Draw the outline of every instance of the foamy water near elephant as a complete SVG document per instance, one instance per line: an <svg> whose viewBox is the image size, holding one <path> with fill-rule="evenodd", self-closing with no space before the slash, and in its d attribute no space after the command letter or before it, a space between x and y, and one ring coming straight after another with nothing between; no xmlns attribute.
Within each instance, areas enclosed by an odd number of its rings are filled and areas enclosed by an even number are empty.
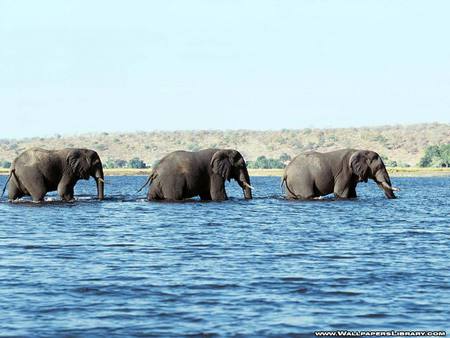
<svg viewBox="0 0 450 338"><path fill-rule="evenodd" d="M14 161L11 167L8 188L8 194L9 200L15 200L24 196L31 196L34 202L42 202L47 192L57 190L62 199L66 201L71 201L74 197L74 187L79 179L83 179L88 180L91 176L96 180L97 188L97 195L100 200L104 198L104 177L102 163L99 156L94 150L84 149L67 148L59 150L47 150L40 148L31 148L20 154Z"/></svg>
<svg viewBox="0 0 450 338"><path fill-rule="evenodd" d="M283 182L286 188L287 199L309 199L334 193L337 198L357 198L356 187L359 182L366 182L370 179L374 180L380 188L384 190L386 197L390 199L396 198L393 192L399 189L392 187L390 178L381 157L376 152L368 150L343 149L326 153L310 152L296 156L289 164L286 168L283 177Z"/></svg>
<svg viewBox="0 0 450 338"><path fill-rule="evenodd" d="M196 152L176 151L171 153L164 157L154 169L151 174L146 184L150 182L148 193L148 200L180 200L197 196L200 196L201 200L211 200L218 201L228 199L225 189L225 180L235 179L243 190L244 197L247 199L252 199L250 180L244 159L238 151L231 149L207 149Z"/></svg>

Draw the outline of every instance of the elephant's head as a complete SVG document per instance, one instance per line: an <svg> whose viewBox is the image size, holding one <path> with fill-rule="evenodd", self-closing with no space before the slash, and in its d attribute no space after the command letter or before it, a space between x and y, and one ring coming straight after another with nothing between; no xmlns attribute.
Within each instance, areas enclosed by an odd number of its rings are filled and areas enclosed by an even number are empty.
<svg viewBox="0 0 450 338"><path fill-rule="evenodd" d="M97 152L89 149L72 149L67 156L67 164L69 169L71 173L75 178L88 180L91 176L96 180L97 188L98 199L102 200L104 197L104 176L102 163Z"/></svg>
<svg viewBox="0 0 450 338"><path fill-rule="evenodd" d="M383 189L387 198L391 199L396 198L393 192L399 190L391 185L391 181L385 166L380 156L376 152L365 150L360 150L353 153L350 158L350 166L352 171L354 175L358 177L358 181L362 181L366 182L369 178L373 180L377 183L379 187Z"/></svg>
<svg viewBox="0 0 450 338"><path fill-rule="evenodd" d="M217 151L213 156L210 163L213 173L217 174L221 176L226 180L235 179L244 191L244 197L247 199L252 199L252 195L249 175L247 169L245 161L241 154L238 151L230 149L226 149Z"/></svg>

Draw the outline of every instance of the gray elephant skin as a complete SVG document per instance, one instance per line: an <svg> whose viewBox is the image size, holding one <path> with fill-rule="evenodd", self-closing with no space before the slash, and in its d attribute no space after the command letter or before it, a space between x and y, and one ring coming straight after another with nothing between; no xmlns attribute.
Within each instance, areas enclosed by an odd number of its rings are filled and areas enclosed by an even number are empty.
<svg viewBox="0 0 450 338"><path fill-rule="evenodd" d="M199 196L201 200L207 200L220 201L228 199L225 189L225 180L235 179L242 189L245 199L251 199L252 195L250 181L245 161L241 154L237 151L232 149L206 149L195 152L183 151L175 151L162 158L152 172L146 184L150 183L147 200L170 200L174 201Z"/></svg>
<svg viewBox="0 0 450 338"><path fill-rule="evenodd" d="M104 177L102 163L99 156L94 150L84 149L67 148L58 150L47 150L40 148L31 148L20 154L13 162L10 172L10 179L8 185L8 194L9 200L15 200L25 196L31 196L34 202L41 202L48 191L58 191L58 193L64 201L70 201L74 199L74 187L79 179L88 180L91 176L95 179L97 186L97 196L101 201L104 197Z"/></svg>
<svg viewBox="0 0 450 338"><path fill-rule="evenodd" d="M325 153L310 152L299 155L294 158L285 169L282 183L285 184L287 199L310 199L315 198L333 193L338 198L357 198L356 187L359 182L366 182L370 179L374 180L377 184L384 192L387 198L391 199L396 198L393 192L400 189L392 187L390 178L381 157L375 152L369 150L344 149Z"/></svg>

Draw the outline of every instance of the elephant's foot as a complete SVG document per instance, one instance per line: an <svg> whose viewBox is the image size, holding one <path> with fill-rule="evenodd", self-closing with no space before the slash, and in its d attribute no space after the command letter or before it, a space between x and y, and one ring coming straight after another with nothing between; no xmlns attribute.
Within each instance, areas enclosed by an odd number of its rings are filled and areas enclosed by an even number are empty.
<svg viewBox="0 0 450 338"><path fill-rule="evenodd" d="M43 198L42 200L32 200L32 203L37 204L43 204L44 202Z"/></svg>
<svg viewBox="0 0 450 338"><path fill-rule="evenodd" d="M354 199L353 197L343 196L335 195L335 199L341 200L345 200Z"/></svg>
<svg viewBox="0 0 450 338"><path fill-rule="evenodd" d="M60 194L60 196L62 200L62 201L66 202L70 202L70 203L75 201L74 196L75 195L68 193L64 193L66 194Z"/></svg>
<svg viewBox="0 0 450 338"><path fill-rule="evenodd" d="M216 202L220 202L227 201L228 199L228 197L224 197L226 198L212 198L211 200Z"/></svg>

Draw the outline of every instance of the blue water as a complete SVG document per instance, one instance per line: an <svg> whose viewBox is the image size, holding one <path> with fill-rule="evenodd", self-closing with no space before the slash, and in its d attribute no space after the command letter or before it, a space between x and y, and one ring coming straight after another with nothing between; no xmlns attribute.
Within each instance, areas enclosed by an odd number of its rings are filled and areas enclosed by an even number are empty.
<svg viewBox="0 0 450 338"><path fill-rule="evenodd" d="M35 336L127 336L244 335L263 336L297 334L311 335L315 330L412 329L444 330L450 328L450 178L393 178L393 184L402 188L397 200L387 200L374 183L360 184L358 188L359 199L352 201L288 201L281 198L279 178L263 177L252 178L255 199L244 201L236 183L227 186L231 200L225 202L149 203L144 200L145 194L134 195L146 177L106 177L106 201L99 202L91 198L95 193L94 181L80 182L76 188L79 200L71 205L52 200L40 206L27 202L11 204L3 199L0 207L0 335ZM2 176L0 182L2 187L6 178ZM53 193L49 200L58 199Z"/></svg>

